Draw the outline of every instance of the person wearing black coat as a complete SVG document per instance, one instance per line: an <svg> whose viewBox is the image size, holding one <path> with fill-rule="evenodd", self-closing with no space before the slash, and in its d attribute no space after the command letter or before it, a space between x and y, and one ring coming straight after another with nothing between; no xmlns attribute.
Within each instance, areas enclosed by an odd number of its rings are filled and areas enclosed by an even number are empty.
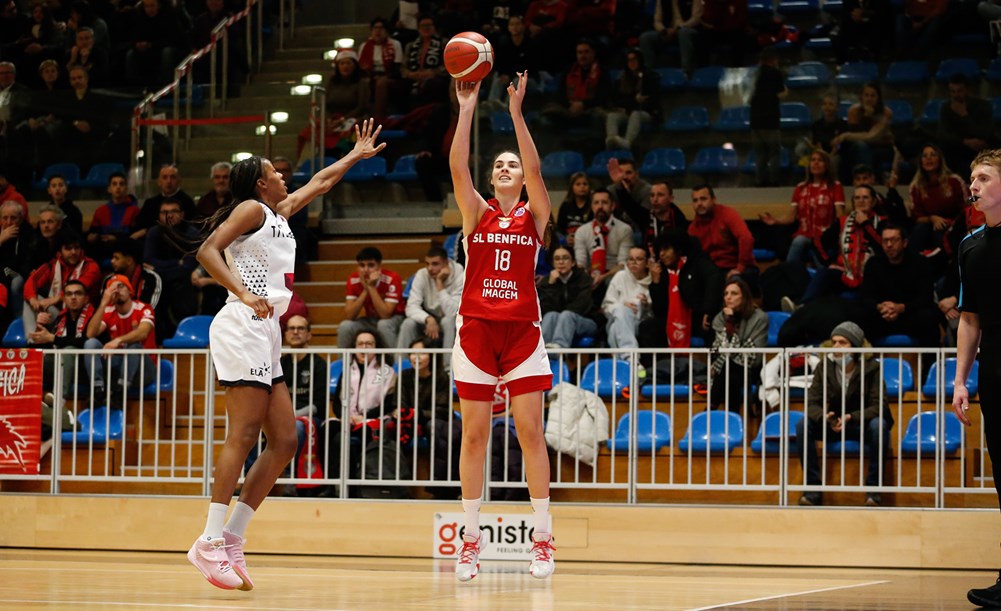
<svg viewBox="0 0 1001 611"><path fill-rule="evenodd" d="M566 246L559 246L552 251L552 271L547 275L537 280L537 290L543 316L541 325L543 338L547 348L560 349L572 347L574 338L597 333L598 327L595 321L587 316L592 308L592 281L589 274L577 267L574 260L574 256Z"/></svg>

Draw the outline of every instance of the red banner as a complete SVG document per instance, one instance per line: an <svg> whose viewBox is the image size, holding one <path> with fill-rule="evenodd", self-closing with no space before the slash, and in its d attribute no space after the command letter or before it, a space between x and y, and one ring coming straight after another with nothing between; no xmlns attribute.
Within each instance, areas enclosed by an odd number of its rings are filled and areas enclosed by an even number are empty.
<svg viewBox="0 0 1001 611"><path fill-rule="evenodd" d="M0 349L0 474L38 474L40 470L42 377L43 360L41 351L22 349Z"/></svg>

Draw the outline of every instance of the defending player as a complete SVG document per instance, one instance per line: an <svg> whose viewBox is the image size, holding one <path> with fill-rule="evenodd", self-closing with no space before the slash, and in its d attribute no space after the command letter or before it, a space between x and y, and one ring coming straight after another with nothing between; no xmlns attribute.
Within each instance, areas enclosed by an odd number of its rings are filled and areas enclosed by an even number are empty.
<svg viewBox="0 0 1001 611"><path fill-rule="evenodd" d="M520 72L517 85L509 85L510 108L520 153L503 152L493 161L490 181L495 197L486 202L474 188L469 170L470 134L480 83L455 82L460 111L450 154L450 166L457 203L462 215L464 243L467 259L465 282L460 304L452 363L463 419L460 468L465 531L455 573L460 582L473 579L479 571L480 534L479 523L485 453L491 428L491 406L498 379L504 380L508 389L518 438L523 454L535 523L530 573L539 580L549 577L554 570L552 538L549 511L549 460L542 427L543 392L551 388L552 374L540 330L541 313L534 282L534 270L552 205L541 174L541 162L522 113L528 75ZM521 200L522 188L527 189L528 201Z"/></svg>
<svg viewBox="0 0 1001 611"><path fill-rule="evenodd" d="M278 320L290 302L296 243L286 220L316 197L330 190L356 161L376 155L386 144L374 145L382 126L374 129L374 119L355 127L356 146L338 162L321 170L302 188L289 195L281 176L267 159L255 156L238 163L231 169L230 184L235 203L221 210L209 221L212 232L198 250L197 260L230 293L226 304L215 317L210 328L210 352L221 385L225 386L229 431L215 466L213 490L205 529L188 552L188 558L211 584L223 589L253 589L243 555L243 535L250 519L295 453L297 444L294 413L279 361L282 337ZM238 501L227 523L225 516L245 460L263 428L268 443L246 476Z"/></svg>

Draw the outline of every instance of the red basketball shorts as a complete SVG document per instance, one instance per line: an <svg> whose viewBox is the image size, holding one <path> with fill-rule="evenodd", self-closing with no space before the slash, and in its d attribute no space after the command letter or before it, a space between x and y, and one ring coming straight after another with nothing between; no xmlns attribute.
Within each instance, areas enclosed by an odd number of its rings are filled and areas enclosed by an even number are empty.
<svg viewBox="0 0 1001 611"><path fill-rule="evenodd" d="M471 400L492 401L498 379L503 379L511 397L536 391L549 391L552 385L552 372L543 341L539 322L528 321L494 321L457 315L456 324L456 338L452 355L452 367L459 398Z"/></svg>

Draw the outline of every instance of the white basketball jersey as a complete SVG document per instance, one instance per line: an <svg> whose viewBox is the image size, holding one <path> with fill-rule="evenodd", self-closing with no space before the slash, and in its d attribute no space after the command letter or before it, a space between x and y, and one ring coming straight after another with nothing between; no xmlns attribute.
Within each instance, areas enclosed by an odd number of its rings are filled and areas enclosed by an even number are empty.
<svg viewBox="0 0 1001 611"><path fill-rule="evenodd" d="M294 236L285 218L277 214L264 204L260 203L265 215L265 220L261 227L252 233L239 236L225 251L225 258L233 274L242 280L245 287L254 295L265 297L274 308L274 315L276 319L286 311L291 298L294 273L295 247ZM226 302L241 301L231 291Z"/></svg>

